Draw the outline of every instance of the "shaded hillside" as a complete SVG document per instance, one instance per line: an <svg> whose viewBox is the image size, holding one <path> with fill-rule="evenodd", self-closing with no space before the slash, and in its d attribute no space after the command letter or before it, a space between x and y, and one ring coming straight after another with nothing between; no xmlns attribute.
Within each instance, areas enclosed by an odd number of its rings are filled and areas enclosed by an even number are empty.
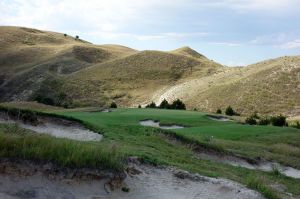
<svg viewBox="0 0 300 199"><path fill-rule="evenodd" d="M2 101L19 100L28 100L46 79L53 78L61 79L62 83L68 76L68 75L81 70L97 63L101 63L130 55L136 53L136 51L126 47L115 45L94 45L79 39L76 39L70 36L59 33L44 31L33 29L18 27L0 27L0 67L1 71L0 80L0 92Z"/></svg>

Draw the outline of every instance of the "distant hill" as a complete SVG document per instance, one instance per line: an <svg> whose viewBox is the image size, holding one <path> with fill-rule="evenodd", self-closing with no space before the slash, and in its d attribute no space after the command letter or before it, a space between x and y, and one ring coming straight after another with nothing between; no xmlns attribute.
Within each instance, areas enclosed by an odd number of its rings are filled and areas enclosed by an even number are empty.
<svg viewBox="0 0 300 199"><path fill-rule="evenodd" d="M127 47L116 45L95 45L83 40L59 33L21 27L9 27L1 26L0 31L0 101L21 101L41 99L47 102L62 105L82 106L91 105L102 106L108 104L112 101L116 101L119 106L134 107L154 101L159 104L164 98L170 101L179 98L185 102L188 108L214 112L218 108L224 108L230 104L240 112L247 114L256 111L267 114L282 113L294 116L300 115L300 56L279 58L262 62L245 67L225 67L209 59L189 47L183 47L169 52L157 51L138 51Z"/></svg>

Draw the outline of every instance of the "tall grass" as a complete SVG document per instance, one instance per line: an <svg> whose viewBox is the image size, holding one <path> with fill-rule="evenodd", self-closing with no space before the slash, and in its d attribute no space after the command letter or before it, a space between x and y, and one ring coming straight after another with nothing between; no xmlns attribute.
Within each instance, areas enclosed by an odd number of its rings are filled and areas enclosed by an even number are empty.
<svg viewBox="0 0 300 199"><path fill-rule="evenodd" d="M73 167L84 167L104 169L111 169L117 171L121 171L123 168L122 156L117 147L113 145L101 145L98 143L90 142L86 143L82 142L65 139L55 138L45 135L41 135L33 133L24 133L23 129L9 125L4 128L0 129L0 157L6 157L27 159L41 161L49 161L54 162L62 166Z"/></svg>
<svg viewBox="0 0 300 199"><path fill-rule="evenodd" d="M247 178L247 186L252 189L259 191L262 195L269 199L278 199L280 198L276 193L275 191L271 189L266 185L265 184L263 180L259 178L254 176L251 176Z"/></svg>

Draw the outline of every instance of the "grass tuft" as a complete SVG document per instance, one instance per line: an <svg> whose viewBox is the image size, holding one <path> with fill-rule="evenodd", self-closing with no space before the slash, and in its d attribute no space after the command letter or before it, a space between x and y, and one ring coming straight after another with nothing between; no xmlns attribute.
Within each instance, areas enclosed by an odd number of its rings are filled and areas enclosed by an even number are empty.
<svg viewBox="0 0 300 199"><path fill-rule="evenodd" d="M259 192L264 196L269 199L278 199L280 198L275 191L270 188L264 183L263 179L261 179L255 176L249 176L247 179L247 186L252 189L257 190Z"/></svg>

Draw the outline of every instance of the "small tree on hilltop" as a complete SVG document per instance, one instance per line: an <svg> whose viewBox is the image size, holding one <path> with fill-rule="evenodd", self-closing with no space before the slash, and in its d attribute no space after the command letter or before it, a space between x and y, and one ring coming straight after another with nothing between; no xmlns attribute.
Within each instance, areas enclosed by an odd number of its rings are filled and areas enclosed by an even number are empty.
<svg viewBox="0 0 300 199"><path fill-rule="evenodd" d="M179 99L178 99L174 101L173 102L171 106L171 109L186 110L186 107L184 103Z"/></svg>
<svg viewBox="0 0 300 199"><path fill-rule="evenodd" d="M64 36L67 37L67 34L65 32Z"/></svg>
<svg viewBox="0 0 300 199"><path fill-rule="evenodd" d="M221 109L217 109L216 113L218 114L222 114L222 110Z"/></svg>
<svg viewBox="0 0 300 199"><path fill-rule="evenodd" d="M159 106L159 108L164 109L169 109L170 107L170 105L166 99L164 99Z"/></svg>
<svg viewBox="0 0 300 199"><path fill-rule="evenodd" d="M231 116L235 115L235 112L231 106L228 106L225 111L225 114L229 116Z"/></svg>
<svg viewBox="0 0 300 199"><path fill-rule="evenodd" d="M79 38L79 36L77 34L76 37L75 37L77 41Z"/></svg>

